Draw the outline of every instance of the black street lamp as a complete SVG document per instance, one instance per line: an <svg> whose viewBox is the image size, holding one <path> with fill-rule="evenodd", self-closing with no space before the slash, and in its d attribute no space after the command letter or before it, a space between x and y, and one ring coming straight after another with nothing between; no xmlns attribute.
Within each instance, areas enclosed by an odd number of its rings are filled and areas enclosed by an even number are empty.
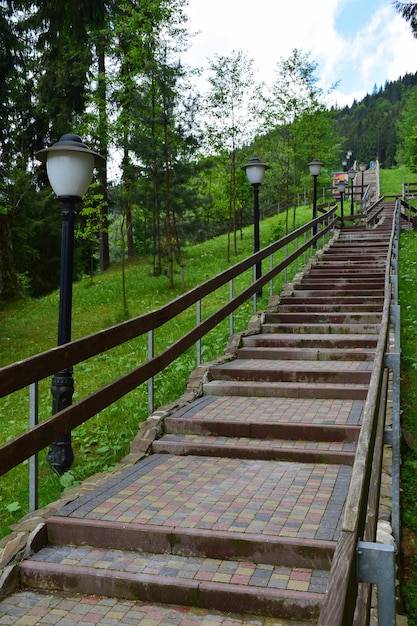
<svg viewBox="0 0 417 626"><path fill-rule="evenodd" d="M315 158L308 164L311 176L313 177L313 221L317 216L317 179L320 174L321 169L324 164ZM317 223L313 227L313 238L317 233ZM312 245L316 246L316 242Z"/></svg>
<svg viewBox="0 0 417 626"><path fill-rule="evenodd" d="M66 134L61 137L59 141L49 148L39 151L36 155L39 160L46 163L47 173L49 181L53 190L62 204L62 229L59 308L58 327L58 346L71 341L72 286L73 270L73 263L75 204L81 201L82 197L87 191L92 179L93 169L104 162L104 158L89 150L78 135ZM52 380L51 392L53 397L52 406L52 415L71 405L74 386L72 366L55 374ZM71 444L71 431L62 437L62 439L51 444L47 457L47 461L58 474L63 474L70 468L74 459Z"/></svg>
<svg viewBox="0 0 417 626"><path fill-rule="evenodd" d="M246 173L249 183L253 186L254 194L254 253L258 252L260 248L260 240L259 223L260 219L259 212L259 188L263 180L265 171L271 167L261 162L259 158L255 157L250 160L246 165L242 166ZM255 280L258 280L262 274L261 262L257 262L255 268ZM262 289L261 287L257 293L258 297L262 295Z"/></svg>
<svg viewBox="0 0 417 626"><path fill-rule="evenodd" d="M359 167L361 172L362 177L361 184L361 200L363 199L364 189L364 172L365 172L367 168L366 163L362 162L361 162Z"/></svg>
<svg viewBox="0 0 417 626"><path fill-rule="evenodd" d="M341 200L341 227L344 227L344 206L343 208L344 195L347 184L346 180L339 180L336 185L337 188L340 194Z"/></svg>
<svg viewBox="0 0 417 626"><path fill-rule="evenodd" d="M353 181L356 175L356 171L352 168L348 170L348 178L350 182L351 205L351 216L355 215L354 214L354 208L353 189Z"/></svg>

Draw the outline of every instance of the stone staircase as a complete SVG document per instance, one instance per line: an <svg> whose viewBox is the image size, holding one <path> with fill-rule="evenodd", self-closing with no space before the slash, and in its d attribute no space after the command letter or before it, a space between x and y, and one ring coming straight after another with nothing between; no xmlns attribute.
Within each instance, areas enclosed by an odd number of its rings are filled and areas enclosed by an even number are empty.
<svg viewBox="0 0 417 626"><path fill-rule="evenodd" d="M243 337L234 359L210 367L199 398L164 418L162 436L153 441L151 455L90 493L69 503L47 521L44 547L20 564L21 585L32 589L112 597L135 601L192 607L194 624L222 623L233 615L233 624L248 624L246 614L258 615L256 623L316 624L323 601L348 489L379 330L384 294L384 279L390 231L382 225L373 230L345 229L326 251L318 255L317 262L266 312L260 333ZM191 624L189 609L183 619L172 623Z"/></svg>

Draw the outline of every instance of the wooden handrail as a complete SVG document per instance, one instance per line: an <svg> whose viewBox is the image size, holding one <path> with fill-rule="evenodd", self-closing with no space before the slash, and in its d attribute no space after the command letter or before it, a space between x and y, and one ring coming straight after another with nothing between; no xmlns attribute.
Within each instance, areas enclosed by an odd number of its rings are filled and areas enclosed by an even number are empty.
<svg viewBox="0 0 417 626"><path fill-rule="evenodd" d="M367 398L365 403L362 423L350 485L345 505L342 525L331 567L328 586L318 622L319 626L349 626L354 622L353 618L358 602L358 583L356 571L357 545L359 540L375 541L378 496L375 492L378 484L382 460L382 445L384 418L383 401L385 397L387 381L384 359L388 344L391 296L390 281L391 264L387 263L385 275L385 294L380 331ZM387 257L391 259L394 237L395 213Z"/></svg>
<svg viewBox="0 0 417 626"><path fill-rule="evenodd" d="M157 310L22 361L0 369L0 396L22 388L47 376L105 351L162 325L203 297L211 293L252 266L259 260L281 249L304 233L310 230L313 224L324 222L330 217L329 223L317 234L243 291L161 353L85 398L61 411L52 417L0 447L0 475L5 473L65 434L89 419L164 369L254 294L265 284L281 272L308 249L319 238L330 232L336 223L335 206L326 216L317 218L271 245Z"/></svg>
<svg viewBox="0 0 417 626"><path fill-rule="evenodd" d="M410 210L411 213L416 213L417 211L417 209L404 200L402 199L400 199L401 206L402 206L407 209Z"/></svg>
<svg viewBox="0 0 417 626"><path fill-rule="evenodd" d="M258 262L283 248L304 233L309 231L314 224L324 223L328 218L334 216L337 207L332 207L325 216L321 216L280 239L257 253L247 258L156 310L134 318L90 335L28 358L24 360L4 367L0 369L0 397L16 391L30 384L122 344L164 324L200 300L238 276ZM328 232L329 228L325 228L316 237L311 239L310 243ZM267 281L263 277L259 280L257 289L253 289L252 294ZM330 228L334 226L332 221Z"/></svg>

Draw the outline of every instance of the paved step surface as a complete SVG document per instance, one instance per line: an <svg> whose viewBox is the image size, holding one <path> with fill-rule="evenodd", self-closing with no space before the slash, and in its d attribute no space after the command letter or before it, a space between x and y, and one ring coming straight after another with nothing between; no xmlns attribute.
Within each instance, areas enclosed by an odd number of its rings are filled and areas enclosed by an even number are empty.
<svg viewBox="0 0 417 626"><path fill-rule="evenodd" d="M227 606L240 607L240 610L287 618L297 615L308 621L316 619L323 598L335 540L338 535L343 505L351 473L351 466L319 463L252 461L238 459L154 454L146 460L113 480L102 490L79 499L63 508L60 514L67 522L59 535L52 527L60 524L58 518L50 521L50 540L83 543L87 540L88 546L45 547L21 566L22 583L44 589L56 589L100 595L116 594L126 599L138 597L145 601L179 603L188 606L225 610ZM130 541L136 528L135 550L129 550L129 544L121 551L108 546L111 541L118 542L117 535L127 523L130 529ZM106 548L97 550L92 543L106 543ZM73 535L69 521L75 520Z"/></svg>
<svg viewBox="0 0 417 626"><path fill-rule="evenodd" d="M283 296L275 310L267 311L261 334L243 337L234 359L211 366L203 384L203 396L165 416L162 435L154 440L150 455L93 491L70 502L47 521L48 544L20 565L21 582L28 590L0 602L0 624L55 623L62 626L88 622L108 624L225 624L273 624L298 626L317 623L343 515L379 331L383 301L385 266L389 233L345 229L337 242L321 255L308 274ZM18 621L26 615L30 621Z"/></svg>

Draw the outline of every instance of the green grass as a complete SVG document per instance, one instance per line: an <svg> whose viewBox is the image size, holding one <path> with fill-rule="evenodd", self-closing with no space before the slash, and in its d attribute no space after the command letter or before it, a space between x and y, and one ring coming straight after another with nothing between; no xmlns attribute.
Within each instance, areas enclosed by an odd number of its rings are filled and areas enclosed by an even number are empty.
<svg viewBox="0 0 417 626"><path fill-rule="evenodd" d="M142 385L72 432L75 461L70 474L62 480L51 472L46 462L46 451L40 453L40 486L39 495L41 507L58 498L63 488L83 480L93 473L109 469L128 452L130 442L136 434L140 423L148 417L147 385ZM55 346L59 296L57 292L40 299L15 302L0 309L0 345L5 346L0 355L0 367L46 350ZM76 282L73 289L73 340L122 321L123 314L120 266L115 266L102 274ZM84 397L147 360L147 336L131 341L74 367L75 388L74 401ZM184 264L186 291L253 253L253 229L249 227L243 230L243 238L238 240L238 255L226 262L226 235L184 250ZM152 277L150 262L139 259L127 263L126 280L129 315L133 317L154 310L181 294L181 282L179 272L175 277L175 289L169 290L167 277ZM28 466L27 462L0 478L0 536L8 533L10 525L26 514L28 507ZM162 373L155 377L155 407L166 404L183 393L186 381L196 362L196 349L191 349ZM0 416L1 422L0 445L28 429L29 395L26 389L0 399ZM194 326L196 317L195 306L191 308L155 332L155 353L160 352ZM223 353L229 333L228 318L202 339L202 361L209 361ZM261 221L261 245L267 245L284 234L284 215ZM226 285L202 302L203 320L228 301L230 287ZM50 379L39 382L39 407L40 421L50 417L51 411ZM244 330L253 312L252 300L240 307L235 316L235 331ZM252 269L234 281L234 294L238 293L252 282ZM311 208L299 208L297 212L297 227L311 219ZM258 303L258 310L267 306L269 286ZM282 276L274 281L274 291L279 293L283 280ZM264 271L270 268L267 261Z"/></svg>
<svg viewBox="0 0 417 626"><path fill-rule="evenodd" d="M402 191L402 184L405 182L414 182L415 177L406 166L401 166L399 167L387 170L381 169L380 172L380 189L381 195L401 195Z"/></svg>
<svg viewBox="0 0 417 626"><path fill-rule="evenodd" d="M401 503L403 568L402 595L409 626L417 626L417 455L417 289L417 231L410 231L401 233L399 259L399 299L401 307L401 413L402 427L405 432L408 445L404 447L401 477ZM381 171L381 191L382 195L401 194L403 182L414 182L417 177L404 167ZM415 205L415 200L410 203Z"/></svg>
<svg viewBox="0 0 417 626"><path fill-rule="evenodd" d="M408 620L409 626L417 626L417 551L416 547L417 535L417 349L417 293L416 289L417 279L417 231L410 231L401 235L400 244L400 276L399 287L401 310L401 396L402 426L406 434L407 445L404 449L401 480L402 494L401 504L402 508L404 567L404 573L405 577L403 589L404 600L408 614Z"/></svg>

